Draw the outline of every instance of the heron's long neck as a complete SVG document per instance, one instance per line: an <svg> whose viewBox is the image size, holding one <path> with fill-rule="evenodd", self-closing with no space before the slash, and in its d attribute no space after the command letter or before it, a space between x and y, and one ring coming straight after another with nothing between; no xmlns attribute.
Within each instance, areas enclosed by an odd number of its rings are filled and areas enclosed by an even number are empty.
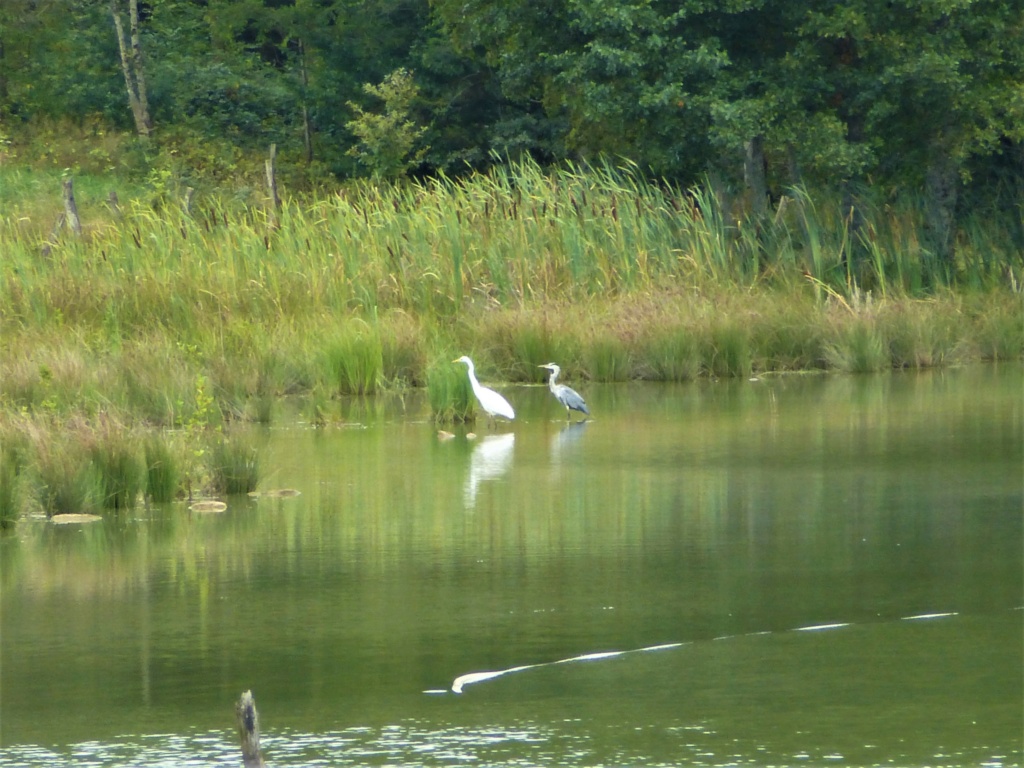
<svg viewBox="0 0 1024 768"><path fill-rule="evenodd" d="M552 392L556 392L556 380L559 375L557 371L551 371L549 381L549 388Z"/></svg>

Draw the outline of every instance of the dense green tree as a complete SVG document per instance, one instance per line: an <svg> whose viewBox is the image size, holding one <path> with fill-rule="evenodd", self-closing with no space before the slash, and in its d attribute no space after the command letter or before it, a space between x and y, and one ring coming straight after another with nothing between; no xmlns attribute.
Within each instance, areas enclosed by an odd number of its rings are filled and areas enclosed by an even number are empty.
<svg viewBox="0 0 1024 768"><path fill-rule="evenodd" d="M125 127L130 120L119 63L118 46L110 16L109 3L92 0L4 0L0 5L0 39L3 43L4 55L0 62L6 89L0 96L0 115L8 120L29 120L41 117L56 119L96 116Z"/></svg>

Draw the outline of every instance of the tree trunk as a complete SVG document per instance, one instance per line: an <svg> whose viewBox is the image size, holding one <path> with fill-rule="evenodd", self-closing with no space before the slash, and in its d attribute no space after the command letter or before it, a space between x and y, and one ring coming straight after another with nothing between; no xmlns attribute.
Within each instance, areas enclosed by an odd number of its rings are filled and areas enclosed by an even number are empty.
<svg viewBox="0 0 1024 768"><path fill-rule="evenodd" d="M846 236L841 255L841 261L847 272L848 277L859 282L862 287L869 288L873 286L865 284L871 279L864 268L861 236L866 223L859 196L862 179L846 178L842 182L841 212L846 226ZM847 140L852 146L861 144L865 141L864 119L860 114L852 114L847 119Z"/></svg>
<svg viewBox="0 0 1024 768"><path fill-rule="evenodd" d="M271 144L268 157L265 162L265 172L268 189L268 195L274 212L280 211L281 201L278 192L276 177L276 144Z"/></svg>
<svg viewBox="0 0 1024 768"><path fill-rule="evenodd" d="M946 274L951 277L954 267L956 223L956 210L959 188L959 169L945 142L937 139L932 145L925 179L927 236L930 247L938 263Z"/></svg>
<svg viewBox="0 0 1024 768"><path fill-rule="evenodd" d="M1013 218L1012 221L1016 222L1016 241L1020 250L1024 253L1024 141L1019 141L1012 145L1011 151L1017 162L1017 171L1014 175L1016 180L1015 186L1017 193L1016 199L1021 215Z"/></svg>
<svg viewBox="0 0 1024 768"><path fill-rule="evenodd" d="M276 176L276 144L271 144L269 155L265 162L265 170L270 206L268 213L268 228L271 232L278 228L281 202L278 192ZM269 250L269 234L268 232L267 245Z"/></svg>
<svg viewBox="0 0 1024 768"><path fill-rule="evenodd" d="M111 12L117 33L122 69L124 75L129 101L138 135L144 137L149 137L152 129L152 122L150 118L140 39L138 12L138 0L129 0L129 11L131 30L130 46L125 36L119 8L119 0L111 0Z"/></svg>
<svg viewBox="0 0 1024 768"><path fill-rule="evenodd" d="M302 114L303 133L305 156L307 164L311 163L313 159L312 132L311 121L307 102L308 86L308 72L306 64L305 48L304 43L300 40L299 45L303 102L301 110Z"/></svg>
<svg viewBox="0 0 1024 768"><path fill-rule="evenodd" d="M796 149L792 144L787 144L786 151L787 170L791 186L796 187L802 185L802 171L797 154Z"/></svg>
<svg viewBox="0 0 1024 768"><path fill-rule="evenodd" d="M744 177L750 199L751 212L756 219L766 214L768 205L768 192L766 178L766 165L763 136L757 134L745 143Z"/></svg>
<svg viewBox="0 0 1024 768"><path fill-rule="evenodd" d="M9 92L8 79L6 73L6 67L4 66L5 52L3 40L4 39L0 38L0 114L1 116L9 100Z"/></svg>

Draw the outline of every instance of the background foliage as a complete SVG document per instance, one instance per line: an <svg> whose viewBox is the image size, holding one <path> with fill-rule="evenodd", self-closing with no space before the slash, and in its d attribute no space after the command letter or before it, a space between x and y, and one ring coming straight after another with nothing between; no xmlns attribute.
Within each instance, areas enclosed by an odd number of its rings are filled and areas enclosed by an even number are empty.
<svg viewBox="0 0 1024 768"><path fill-rule="evenodd" d="M790 154L806 174L881 175L909 181L925 167L937 144L970 172L979 161L1017 152L1024 134L1024 18L1014 0L857 0L839 5L823 0L733 0L729 3L580 0L535 3L523 0L166 0L140 4L145 61L155 121L162 130L186 125L199 137L228 137L240 145L276 143L299 151L301 108L307 106L316 130L316 155L351 173L344 154L357 139L345 127L354 115L350 103L369 105L365 84L377 84L402 67L415 74L421 124L431 126L429 167L447 168L523 151L551 159L614 153L677 181L691 181L712 166L734 167L739 147L753 135L765 135L774 172L785 173L775 157ZM114 127L131 128L108 1L102 0L7 0L0 11L3 48L0 106L5 121L100 116Z"/></svg>

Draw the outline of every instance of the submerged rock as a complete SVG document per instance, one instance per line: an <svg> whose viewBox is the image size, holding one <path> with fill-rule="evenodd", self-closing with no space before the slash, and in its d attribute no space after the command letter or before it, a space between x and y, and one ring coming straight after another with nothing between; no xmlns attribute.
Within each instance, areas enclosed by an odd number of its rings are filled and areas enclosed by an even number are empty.
<svg viewBox="0 0 1024 768"><path fill-rule="evenodd" d="M198 513L218 513L227 510L227 504L221 501L213 500L197 501L189 507L190 511Z"/></svg>
<svg viewBox="0 0 1024 768"><path fill-rule="evenodd" d="M50 522L57 525L75 524L96 522L102 520L102 517L97 515L84 513L67 513L54 515L49 518Z"/></svg>

